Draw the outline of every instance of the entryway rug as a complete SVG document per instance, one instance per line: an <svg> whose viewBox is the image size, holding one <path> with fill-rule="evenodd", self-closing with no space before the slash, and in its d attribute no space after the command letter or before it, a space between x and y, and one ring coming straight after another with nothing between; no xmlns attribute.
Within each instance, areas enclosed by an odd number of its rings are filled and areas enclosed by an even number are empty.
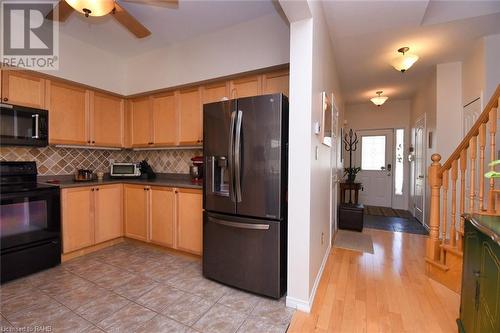
<svg viewBox="0 0 500 333"><path fill-rule="evenodd" d="M390 217L411 218L413 217L409 211L405 210L395 209L388 207L371 206L365 205L364 213L367 215L383 216Z"/></svg>
<svg viewBox="0 0 500 333"><path fill-rule="evenodd" d="M374 254L373 243L371 236L367 234L361 232L357 232L344 230L339 229L336 234L333 245L335 247L350 250L361 252Z"/></svg>

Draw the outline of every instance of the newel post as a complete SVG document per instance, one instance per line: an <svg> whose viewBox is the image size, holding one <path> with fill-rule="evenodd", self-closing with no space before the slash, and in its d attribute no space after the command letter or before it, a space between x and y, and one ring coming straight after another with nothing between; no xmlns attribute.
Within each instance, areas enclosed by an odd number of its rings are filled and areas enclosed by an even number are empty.
<svg viewBox="0 0 500 333"><path fill-rule="evenodd" d="M430 213L429 228L429 236L427 243L426 255L428 259L435 260L439 260L439 236L440 214L440 192L442 184L442 174L440 173L441 165L440 161L442 157L438 154L433 154L431 158L432 162L431 166L429 168L429 180L431 191Z"/></svg>

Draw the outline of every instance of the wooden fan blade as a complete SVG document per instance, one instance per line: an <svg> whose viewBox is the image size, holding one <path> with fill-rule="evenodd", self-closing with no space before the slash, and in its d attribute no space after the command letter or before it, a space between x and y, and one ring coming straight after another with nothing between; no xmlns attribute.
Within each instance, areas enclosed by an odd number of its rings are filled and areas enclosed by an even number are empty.
<svg viewBox="0 0 500 333"><path fill-rule="evenodd" d="M64 0L60 0L58 4L56 5L52 11L47 14L46 19L53 20L54 20L54 15L55 11L58 11L58 21L63 22L67 20L69 16L73 13L74 9Z"/></svg>
<svg viewBox="0 0 500 333"><path fill-rule="evenodd" d="M143 38L148 36L152 33L138 21L128 12L122 7L117 3L115 3L115 9L111 12L114 18L138 38Z"/></svg>
<svg viewBox="0 0 500 333"><path fill-rule="evenodd" d="M123 1L132 3L145 4L155 6L165 7L177 9L179 6L179 1L177 0L123 0Z"/></svg>

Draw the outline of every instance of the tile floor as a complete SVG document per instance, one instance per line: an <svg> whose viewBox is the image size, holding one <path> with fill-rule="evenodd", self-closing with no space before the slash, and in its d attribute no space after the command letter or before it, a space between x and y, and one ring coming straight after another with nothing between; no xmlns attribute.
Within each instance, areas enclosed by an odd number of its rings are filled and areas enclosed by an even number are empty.
<svg viewBox="0 0 500 333"><path fill-rule="evenodd" d="M374 215L368 215L364 214L364 227L369 228L390 231L397 232L401 232L424 235L428 235L428 231L423 226L420 222L413 217L412 218L408 218L390 217Z"/></svg>
<svg viewBox="0 0 500 333"><path fill-rule="evenodd" d="M203 278L201 272L201 264L199 260L173 254L159 249L130 242L126 242L64 263L58 267L5 284L0 287L1 314L0 325L1 332L38 331L63 332L198 332L286 332L294 311L284 306L284 298L278 301L239 291Z"/></svg>

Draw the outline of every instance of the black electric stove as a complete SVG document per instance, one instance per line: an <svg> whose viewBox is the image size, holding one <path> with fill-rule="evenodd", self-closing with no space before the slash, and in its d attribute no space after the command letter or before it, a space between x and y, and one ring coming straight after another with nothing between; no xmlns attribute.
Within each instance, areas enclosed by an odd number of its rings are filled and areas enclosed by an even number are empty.
<svg viewBox="0 0 500 333"><path fill-rule="evenodd" d="M37 171L36 162L12 162L0 161L0 244L1 266L1 283L6 282L60 264L61 252L60 192L59 187L37 183Z"/></svg>

